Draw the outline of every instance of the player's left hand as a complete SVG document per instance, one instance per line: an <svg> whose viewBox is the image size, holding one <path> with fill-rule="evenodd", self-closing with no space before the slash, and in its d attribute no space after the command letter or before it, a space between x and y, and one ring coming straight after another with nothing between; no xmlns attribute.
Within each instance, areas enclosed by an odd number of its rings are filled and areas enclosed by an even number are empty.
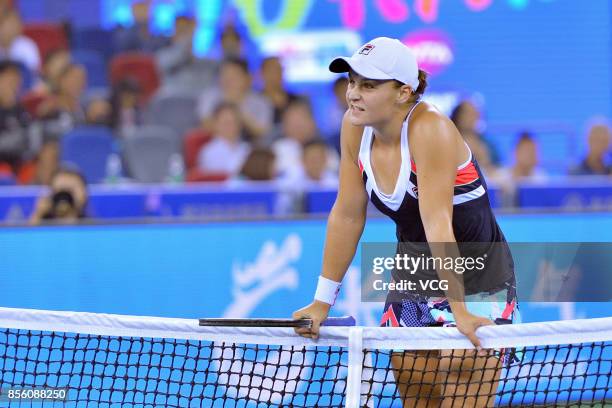
<svg viewBox="0 0 612 408"><path fill-rule="evenodd" d="M468 312L459 315L455 315L456 324L458 330L468 338L479 352L482 350L482 346L480 340L476 335L476 330L480 327L490 325L494 325L494 322L487 318L480 316L475 315Z"/></svg>

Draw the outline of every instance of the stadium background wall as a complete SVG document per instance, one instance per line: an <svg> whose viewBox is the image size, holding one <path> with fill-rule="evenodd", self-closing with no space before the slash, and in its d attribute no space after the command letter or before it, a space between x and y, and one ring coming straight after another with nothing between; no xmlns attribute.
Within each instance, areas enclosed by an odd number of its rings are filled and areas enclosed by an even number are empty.
<svg viewBox="0 0 612 408"><path fill-rule="evenodd" d="M325 227L325 220L288 221L218 222L206 224L135 224L65 227L8 227L0 229L1 264L0 269L0 298L4 307L11 307L177 317L286 317L311 299L320 269ZM587 213L583 214L535 215L499 215L500 224L510 242L612 242L612 215L608 213ZM612 303L538 304L522 301L521 308L524 321L537 321L606 316L610 313ZM377 325L381 304L359 302L360 261L358 253L349 272L334 311L338 315L353 314L362 325ZM383 219L373 219L368 222L362 242L393 241L394 225ZM599 282L609 288L612 282Z"/></svg>

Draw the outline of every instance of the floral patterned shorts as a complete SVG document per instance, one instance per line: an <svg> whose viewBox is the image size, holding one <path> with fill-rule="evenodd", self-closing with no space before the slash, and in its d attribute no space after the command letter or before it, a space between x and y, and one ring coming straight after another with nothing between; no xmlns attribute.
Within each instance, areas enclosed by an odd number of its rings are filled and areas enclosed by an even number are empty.
<svg viewBox="0 0 612 408"><path fill-rule="evenodd" d="M429 297L405 298L400 301L390 301L388 296L380 324L381 327L455 327L456 323L448 300L444 297ZM466 296L465 301L468 311L476 315L485 317L498 324L504 324L521 323L521 318L516 297L515 285L508 285L508 287L493 293L482 293ZM514 349L496 350L496 355L503 359L505 364L510 364L521 359L522 351ZM402 352L405 350L396 350L393 352Z"/></svg>
<svg viewBox="0 0 612 408"><path fill-rule="evenodd" d="M427 297L421 296L392 301L387 298L380 324L381 327L452 327L456 325L449 302L445 297ZM491 293L480 293L466 296L465 300L468 311L476 315L488 318L497 324L505 324L520 323L521 319L514 286Z"/></svg>

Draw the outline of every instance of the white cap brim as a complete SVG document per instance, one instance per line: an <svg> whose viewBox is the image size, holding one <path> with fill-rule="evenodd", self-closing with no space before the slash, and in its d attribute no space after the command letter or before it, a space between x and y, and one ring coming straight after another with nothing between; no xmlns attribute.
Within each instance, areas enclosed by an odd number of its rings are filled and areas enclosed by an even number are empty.
<svg viewBox="0 0 612 408"><path fill-rule="evenodd" d="M367 63L362 60L349 57L337 57L330 63L329 68L330 72L339 73L349 72L351 69L365 78L379 80L395 79L392 76Z"/></svg>

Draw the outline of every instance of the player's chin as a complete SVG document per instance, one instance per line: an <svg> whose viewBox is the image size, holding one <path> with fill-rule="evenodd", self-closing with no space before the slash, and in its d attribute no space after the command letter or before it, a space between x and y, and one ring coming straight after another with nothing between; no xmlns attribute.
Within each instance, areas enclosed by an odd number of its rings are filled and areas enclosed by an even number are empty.
<svg viewBox="0 0 612 408"><path fill-rule="evenodd" d="M363 114L363 111L359 111L355 109L350 109L349 112L349 120L352 125L357 126L364 126L368 124L369 123L367 119L366 115Z"/></svg>

